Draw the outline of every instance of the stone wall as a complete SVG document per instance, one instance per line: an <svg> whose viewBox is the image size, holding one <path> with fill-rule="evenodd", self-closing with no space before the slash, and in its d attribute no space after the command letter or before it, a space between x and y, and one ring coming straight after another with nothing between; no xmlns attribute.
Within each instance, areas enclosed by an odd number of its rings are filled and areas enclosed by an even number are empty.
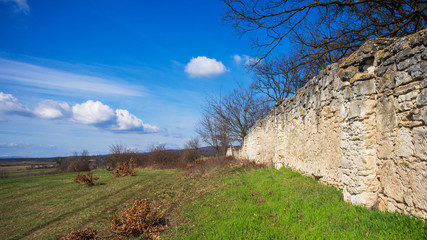
<svg viewBox="0 0 427 240"><path fill-rule="evenodd" d="M285 166L307 175L311 175L320 181L341 188L346 201L359 205L391 211L401 211L427 218L427 49L427 29L414 35L397 39L376 39L367 41L360 49L341 62L330 65L317 76L310 81L292 97L277 103L268 117L259 121L250 131L240 149L233 151L236 156L260 162L273 164L278 168Z"/></svg>

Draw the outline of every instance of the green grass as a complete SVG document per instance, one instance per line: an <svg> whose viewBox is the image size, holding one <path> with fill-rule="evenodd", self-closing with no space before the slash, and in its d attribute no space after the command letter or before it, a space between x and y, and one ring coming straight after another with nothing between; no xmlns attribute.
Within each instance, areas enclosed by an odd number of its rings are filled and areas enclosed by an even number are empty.
<svg viewBox="0 0 427 240"><path fill-rule="evenodd" d="M100 231L101 235L108 236L109 232L109 220L111 215L125 203L137 198L148 197L152 193L166 189L175 182L180 175L177 171L161 171L139 170L137 176L133 177L113 178L108 171L94 171L94 176L100 177L95 187L83 187L71 181L77 173L60 174L54 175L0 180L0 224L1 228L0 239L17 239L25 237L29 239L55 239L69 232L73 229L96 226L101 222L102 227Z"/></svg>
<svg viewBox="0 0 427 240"><path fill-rule="evenodd" d="M402 215L370 210L362 207L348 205L342 199L342 194L338 189L320 184L308 177L304 177L288 169L277 170L270 168L219 176L215 181L221 182L215 190L194 202L184 207L182 217L187 220L187 224L176 227L167 238L188 239L360 239L364 238L375 239L427 239L427 227L422 220ZM226 170L229 174L232 170Z"/></svg>
<svg viewBox="0 0 427 240"><path fill-rule="evenodd" d="M342 200L342 193L337 189L317 183L312 179L286 169L276 170L271 168L261 169L239 166L225 168L188 175L181 171L167 171L139 170L136 177L113 178L107 171L95 171L94 176L100 177L99 184L93 187L82 187L71 181L76 173L0 180L0 239L55 239L75 229L91 227L97 229L102 238L112 237L109 222L111 216L137 198L150 198L155 206L165 211L170 224L169 229L162 234L165 239L345 239L427 239L427 226L422 220L404 215L380 212L349 205Z"/></svg>

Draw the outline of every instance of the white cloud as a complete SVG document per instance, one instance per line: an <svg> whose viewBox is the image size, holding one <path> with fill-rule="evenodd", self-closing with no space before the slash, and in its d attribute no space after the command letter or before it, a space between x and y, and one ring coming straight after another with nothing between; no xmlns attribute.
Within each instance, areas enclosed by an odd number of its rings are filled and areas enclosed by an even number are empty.
<svg viewBox="0 0 427 240"><path fill-rule="evenodd" d="M242 58L237 54L236 53L233 57L233 59L236 64L240 64L242 60Z"/></svg>
<svg viewBox="0 0 427 240"><path fill-rule="evenodd" d="M70 113L70 106L65 102L58 102L51 100L44 100L37 105L33 111L35 115L41 118L49 119L62 118L67 117Z"/></svg>
<svg viewBox="0 0 427 240"><path fill-rule="evenodd" d="M73 120L80 123L87 124L96 124L105 122L110 120L115 117L114 111L107 105L105 105L99 101L89 100L81 104L77 104L72 107Z"/></svg>
<svg viewBox="0 0 427 240"><path fill-rule="evenodd" d="M9 2L14 4L15 6L15 11L20 12L24 12L22 13L28 14L30 12L30 8L27 2L27 0L0 0L0 2L2 2L9 3Z"/></svg>
<svg viewBox="0 0 427 240"><path fill-rule="evenodd" d="M84 93L91 93L109 95L140 96L145 94L146 90L143 88L131 85L128 85L118 80L114 81L109 80L98 77L84 75L67 72L50 68L43 67L31 64L0 58L0 81L25 84L37 89L44 89L53 90L56 94L58 91L65 92L71 92L72 95Z"/></svg>
<svg viewBox="0 0 427 240"><path fill-rule="evenodd" d="M246 67L256 63L259 61L260 61L260 59L256 57L251 57L247 55L239 55L237 54L233 56L233 59L236 64L240 64L244 59L244 64Z"/></svg>
<svg viewBox="0 0 427 240"><path fill-rule="evenodd" d="M2 92L0 92L0 113L5 114L15 114L26 115L30 114L30 113L29 109L25 107L19 102L17 98L10 94L6 94Z"/></svg>
<svg viewBox="0 0 427 240"><path fill-rule="evenodd" d="M2 117L8 115L17 114L34 118L34 117L46 119L62 119L84 124L94 125L99 128L117 132L123 131L124 132L155 133L161 130L156 126L145 123L127 110L121 109L113 110L110 106L106 105L99 101L89 100L83 103L72 106L65 102L59 102L52 100L44 100L38 103L38 104L34 109L30 109L22 105L13 95L0 92L0 121L3 121Z"/></svg>
<svg viewBox="0 0 427 240"><path fill-rule="evenodd" d="M126 110L122 109L118 109L116 110L117 122L117 129L120 130L125 130L129 131L134 130L140 130L146 132L156 132L160 131L158 127L143 123L143 121L135 116L135 115L131 114Z"/></svg>
<svg viewBox="0 0 427 240"><path fill-rule="evenodd" d="M188 64L186 65L185 70L189 75L189 76L194 78L203 77L211 77L222 74L227 70L223 63L220 61L215 60L217 59L211 59L204 56L200 56L196 58L192 58Z"/></svg>

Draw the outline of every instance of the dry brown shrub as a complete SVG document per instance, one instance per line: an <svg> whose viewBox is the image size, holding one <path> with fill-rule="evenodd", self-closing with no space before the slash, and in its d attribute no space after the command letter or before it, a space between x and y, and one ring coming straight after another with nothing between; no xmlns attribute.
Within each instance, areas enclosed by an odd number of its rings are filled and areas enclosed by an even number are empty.
<svg viewBox="0 0 427 240"><path fill-rule="evenodd" d="M136 174L136 170L134 169L136 166L135 162L133 157L131 157L129 161L130 162L124 162L118 165L116 169L110 172L112 173L114 177L131 176L135 176Z"/></svg>
<svg viewBox="0 0 427 240"><path fill-rule="evenodd" d="M151 207L148 199L142 199L140 200L135 200L132 206L125 209L117 215L113 215L111 222L111 227L114 233L125 236L139 236L145 233L149 235L158 233L166 228L166 221L163 217L163 214L158 212Z"/></svg>
<svg viewBox="0 0 427 240"><path fill-rule="evenodd" d="M99 179L98 177L94 177L93 178L92 173L88 172L87 175L78 174L73 180L74 182L79 183L86 186L93 186L95 185L94 181Z"/></svg>
<svg viewBox="0 0 427 240"><path fill-rule="evenodd" d="M74 230L72 231L67 235L59 239L62 240L98 240L102 239L96 236L97 232L95 229L86 229L84 230Z"/></svg>

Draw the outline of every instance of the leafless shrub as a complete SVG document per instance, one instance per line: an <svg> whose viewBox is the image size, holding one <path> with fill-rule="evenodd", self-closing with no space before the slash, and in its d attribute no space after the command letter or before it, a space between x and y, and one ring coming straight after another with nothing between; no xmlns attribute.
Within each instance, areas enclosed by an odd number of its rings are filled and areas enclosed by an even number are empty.
<svg viewBox="0 0 427 240"><path fill-rule="evenodd" d="M143 199L139 200L134 200L133 205L125 209L117 215L113 215L111 222L111 227L114 233L125 236L135 236L133 237L139 236L143 234L149 234L156 233L165 229L166 227L166 221L163 216L163 214L158 212L150 206L150 201L147 199Z"/></svg>
<svg viewBox="0 0 427 240"><path fill-rule="evenodd" d="M85 175L83 174L78 174L73 180L74 182L79 183L85 186L93 186L95 185L94 181L100 179L97 177L93 177L91 172L90 172Z"/></svg>
<svg viewBox="0 0 427 240"><path fill-rule="evenodd" d="M136 170L134 169L136 166L134 162L134 159L131 157L129 161L130 162L124 162L118 165L116 169L110 172L112 173L114 177L133 176L137 175L136 174Z"/></svg>
<svg viewBox="0 0 427 240"><path fill-rule="evenodd" d="M87 229L83 230L74 230L72 231L67 235L59 239L62 240L99 240L102 238L97 237L97 231L94 229Z"/></svg>

